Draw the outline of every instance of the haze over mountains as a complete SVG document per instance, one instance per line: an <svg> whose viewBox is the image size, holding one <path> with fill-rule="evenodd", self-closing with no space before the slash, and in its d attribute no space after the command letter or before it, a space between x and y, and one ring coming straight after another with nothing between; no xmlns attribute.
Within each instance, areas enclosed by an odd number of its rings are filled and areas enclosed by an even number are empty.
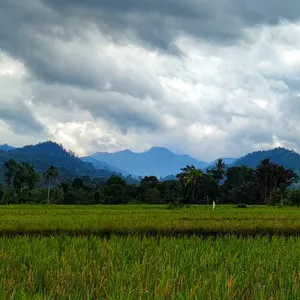
<svg viewBox="0 0 300 300"><path fill-rule="evenodd" d="M171 174L175 174L179 173L181 168L187 165L193 165L198 168L203 169L208 167L209 163L202 161L197 160L193 158L188 155L180 155L176 154L169 150L165 148L159 147L154 147L149 150L141 153L136 153L129 150L120 151L115 153L100 152L96 153L91 156L95 159L106 162L120 169L125 170L129 173L141 176L152 175L159 177L163 177L167 176Z"/></svg>
<svg viewBox="0 0 300 300"><path fill-rule="evenodd" d="M107 170L122 174L122 176L129 176L130 174L130 173L124 170L119 169L108 163L104 161L101 161L96 159L91 156L87 156L85 157L81 157L81 161L82 160L85 162L92 163L95 168L97 169L104 170L102 169Z"/></svg>
<svg viewBox="0 0 300 300"><path fill-rule="evenodd" d="M195 159L188 155L182 155L176 154L166 148L158 147L154 147L142 153L136 153L129 150L120 151L115 153L99 152L87 157L80 158L76 156L74 152L66 151L62 146L50 141L20 148L15 148L6 144L0 146L0 166L5 161L9 159L14 159L18 161L26 161L35 165L36 169L41 172L48 168L51 164L57 167L64 178L70 178L80 176L100 177L107 178L114 174L120 174L125 177L131 175L133 177L154 175L160 178L165 178L172 179L181 169L187 165L193 165L203 170L208 168L215 162L206 162ZM232 158L222 158L229 167L245 165L254 169L263 159L268 158L273 162L277 164L282 165L286 168L291 168L300 174L300 155L294 151L283 148L275 148L275 149L250 153L238 159Z"/></svg>

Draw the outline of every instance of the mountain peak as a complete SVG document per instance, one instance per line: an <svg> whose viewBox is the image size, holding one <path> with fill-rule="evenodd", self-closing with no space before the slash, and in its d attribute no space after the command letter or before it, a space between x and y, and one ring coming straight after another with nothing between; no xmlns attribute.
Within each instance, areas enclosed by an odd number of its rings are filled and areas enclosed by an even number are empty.
<svg viewBox="0 0 300 300"><path fill-rule="evenodd" d="M159 177L164 177L171 174L175 174L179 173L181 168L185 167L187 165L194 165L198 168L205 168L209 165L205 162L199 161L187 155L179 155L174 153L168 149L163 147L153 147L148 150L144 152L136 153L129 150L126 150L114 153L95 153L92 157L100 161L103 161L111 165L116 167L121 170L124 170L131 174L135 174L139 176L146 176L153 175Z"/></svg>
<svg viewBox="0 0 300 300"><path fill-rule="evenodd" d="M7 144L0 145L0 150L5 151L9 151L15 149L15 147L11 146L6 143Z"/></svg>
<svg viewBox="0 0 300 300"><path fill-rule="evenodd" d="M158 147L156 146L151 148L147 151L146 152L158 153L159 154L161 153L174 154L171 150L168 149L163 147Z"/></svg>
<svg viewBox="0 0 300 300"><path fill-rule="evenodd" d="M65 150L63 146L57 143L51 141L47 141L34 145L29 145L21 148L17 148L11 151L0 152L0 167L5 160L13 159L20 161L25 161L34 165L37 171L41 174L52 165L56 167L60 175L64 180L68 180L78 176L103 177L109 177L114 173L106 168L98 171L91 163L85 162L78 158L74 153L75 152Z"/></svg>
<svg viewBox="0 0 300 300"><path fill-rule="evenodd" d="M62 152L67 152L66 149L64 149L63 145L52 141L44 141L46 142L42 142L35 145L28 145L21 148L17 148L16 150L20 150L19 149L24 152L27 151L27 152L38 151L42 151L55 153Z"/></svg>
<svg viewBox="0 0 300 300"><path fill-rule="evenodd" d="M125 149L125 150L119 152L126 153L133 153L133 151L129 149Z"/></svg>

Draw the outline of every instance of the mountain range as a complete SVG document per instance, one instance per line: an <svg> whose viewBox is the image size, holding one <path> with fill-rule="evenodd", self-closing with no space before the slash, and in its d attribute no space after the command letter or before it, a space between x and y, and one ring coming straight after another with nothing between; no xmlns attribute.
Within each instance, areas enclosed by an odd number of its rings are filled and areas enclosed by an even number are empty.
<svg viewBox="0 0 300 300"><path fill-rule="evenodd" d="M188 155L182 155L176 154L166 148L158 147L154 147L145 152L137 153L127 150L112 153L104 152L98 152L90 156L79 158L72 152L65 150L62 145L49 141L43 143L17 148L5 144L0 146L0 166L6 161L10 159L14 159L18 161L26 161L34 165L38 172L43 173L51 164L56 167L63 178L70 179L79 176L89 176L93 178L98 177L107 178L114 174L120 174L124 177L131 178L138 178L141 176L147 176L154 175L162 179L173 179L176 174L180 172L180 169L188 165L192 165L203 170L211 167L215 162L207 162L196 159ZM245 165L254 169L263 159L268 158L275 163L294 170L300 175L300 156L297 152L283 148L276 148L271 150L252 152L238 159L232 158L222 158L229 167Z"/></svg>
<svg viewBox="0 0 300 300"><path fill-rule="evenodd" d="M0 145L0 150L8 152L6 151L9 151L15 149L15 147L13 147L7 144L3 144L5 145Z"/></svg>
<svg viewBox="0 0 300 300"><path fill-rule="evenodd" d="M98 152L92 155L91 157L99 161L103 161L118 168L122 170L126 170L128 173L139 176L154 175L158 177L163 177L180 172L180 168L181 168L187 165L193 165L201 169L206 168L209 164L206 162L197 160L193 158L188 155L180 155L176 154L165 148L158 147L154 147L149 150L141 153L135 153L130 150L126 150L113 153L103 152Z"/></svg>
<svg viewBox="0 0 300 300"><path fill-rule="evenodd" d="M122 174L122 176L128 176L131 174L128 172L115 167L104 161L100 161L96 159L91 156L87 156L85 157L81 157L81 160L85 162L92 163L95 168L101 170L106 170L114 172L118 174Z"/></svg>
<svg viewBox="0 0 300 300"><path fill-rule="evenodd" d="M92 163L84 162L73 153L65 150L62 146L50 141L34 145L27 146L20 148L16 148L5 145L0 146L0 165L1 167L6 160L13 159L17 161L25 161L34 165L37 171L41 174L51 165L53 165L58 169L60 177L66 180L79 176L102 177L107 178L114 174L114 172L110 170L100 169L95 168ZM0 176L0 181L3 181L3 172Z"/></svg>
<svg viewBox="0 0 300 300"><path fill-rule="evenodd" d="M180 172L180 169L188 165L193 165L198 168L204 170L212 167L218 159L211 162L207 162L196 159L188 155L178 155L165 148L158 147L154 147L149 150L141 153L136 153L129 150L126 150L113 153L103 152L98 152L90 156L97 161L105 162L118 168L121 174L125 169L129 174L140 175L138 176L154 175L160 178L169 179L176 178L173 176ZM271 162L282 165L286 168L291 168L300 174L300 156L297 152L283 148L275 148L275 149L260 151L249 153L240 158L227 158L221 157L228 167L239 166L245 165L252 168L256 168L259 163L265 158L269 158ZM96 168L98 167L94 164Z"/></svg>

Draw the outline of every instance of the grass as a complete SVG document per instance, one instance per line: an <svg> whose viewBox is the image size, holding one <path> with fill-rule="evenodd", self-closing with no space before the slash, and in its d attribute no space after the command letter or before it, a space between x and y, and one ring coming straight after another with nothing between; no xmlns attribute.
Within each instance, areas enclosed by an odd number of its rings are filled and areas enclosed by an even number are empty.
<svg viewBox="0 0 300 300"><path fill-rule="evenodd" d="M240 235L300 235L300 208L285 208L256 206L243 209L239 209L233 206L217 206L216 210L212 211L211 207L201 206L192 206L188 208L171 210L164 206L131 205L119 206L36 206L24 205L22 206L0 206L0 235L26 235L30 234L43 235L59 235L64 234L74 236L98 235L102 236L135 234L161 236L194 235L211 236L232 234Z"/></svg>
<svg viewBox="0 0 300 300"><path fill-rule="evenodd" d="M179 239L168 237L120 237L114 236L109 239L100 239L96 237L39 237L0 238L0 299L7 299L147 299L221 299L300 299L300 238L292 238L274 237L270 239L266 237L241 239L233 236L211 239L203 239L196 237L183 237Z"/></svg>
<svg viewBox="0 0 300 300"><path fill-rule="evenodd" d="M201 206L171 210L164 206L129 205L122 206L38 206L0 206L0 299L157 299L221 299L300 299L300 208L254 207L239 209L233 206L218 206L214 212L211 207Z"/></svg>

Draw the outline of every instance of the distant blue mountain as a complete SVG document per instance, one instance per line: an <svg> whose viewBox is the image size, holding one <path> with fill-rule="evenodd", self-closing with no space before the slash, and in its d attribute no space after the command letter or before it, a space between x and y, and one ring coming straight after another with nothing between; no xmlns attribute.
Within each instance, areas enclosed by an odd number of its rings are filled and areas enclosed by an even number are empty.
<svg viewBox="0 0 300 300"><path fill-rule="evenodd" d="M13 150L16 148L14 147L13 147L7 144L3 144L5 145L0 145L0 150L4 151L8 151Z"/></svg>
<svg viewBox="0 0 300 300"><path fill-rule="evenodd" d="M81 157L81 159L82 161L92 163L95 168L99 170L107 170L113 172L122 174L122 176L128 176L130 175L127 171L121 170L111 165L106 162L102 161L100 161L96 159L91 156L87 156L85 157Z"/></svg>
<svg viewBox="0 0 300 300"><path fill-rule="evenodd" d="M135 174L141 176L154 175L158 177L163 177L167 176L171 174L175 174L179 173L181 168L185 167L187 165L193 165L198 168L202 169L208 167L209 163L195 159L188 155L180 155L176 154L169 150L165 148L159 147L154 147L149 150L145 152L139 153L135 153L130 150L126 150L117 152L116 153L100 152L91 155L93 158L103 162L105 162L121 170L124 170L131 174Z"/></svg>

